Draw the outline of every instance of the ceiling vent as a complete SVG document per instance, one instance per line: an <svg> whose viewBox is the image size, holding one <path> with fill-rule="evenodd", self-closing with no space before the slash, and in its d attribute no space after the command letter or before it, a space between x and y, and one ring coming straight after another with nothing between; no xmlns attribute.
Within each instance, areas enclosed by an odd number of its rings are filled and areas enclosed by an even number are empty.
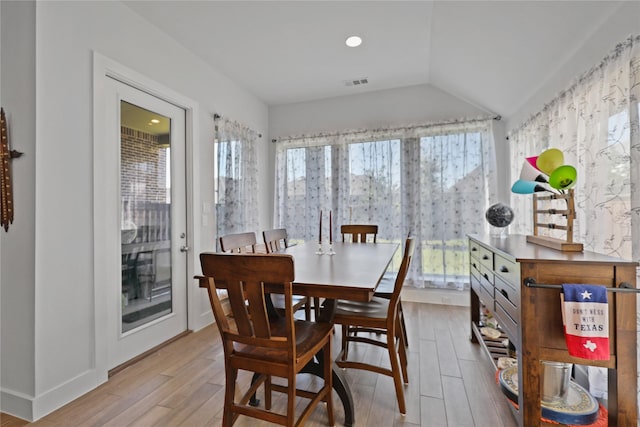
<svg viewBox="0 0 640 427"><path fill-rule="evenodd" d="M344 83L347 86L356 86L361 85L368 84L368 78L365 77L363 78L349 80L345 80Z"/></svg>

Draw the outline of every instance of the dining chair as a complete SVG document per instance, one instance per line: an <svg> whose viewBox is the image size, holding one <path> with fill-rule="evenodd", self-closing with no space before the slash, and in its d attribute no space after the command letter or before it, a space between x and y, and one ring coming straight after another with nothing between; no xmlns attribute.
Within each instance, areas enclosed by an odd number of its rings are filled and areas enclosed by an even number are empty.
<svg viewBox="0 0 640 427"><path fill-rule="evenodd" d="M263 238L267 253L277 252L284 248L288 247L288 237L287 232L285 228L278 228L280 229L263 230Z"/></svg>
<svg viewBox="0 0 640 427"><path fill-rule="evenodd" d="M378 225L352 224L341 225L342 242L348 241L346 236L351 236L350 238L351 242L356 243L366 243L368 236L372 236L373 243L376 243L377 236L378 230Z"/></svg>
<svg viewBox="0 0 640 427"><path fill-rule="evenodd" d="M408 384L406 348L398 308L400 294L415 248L414 238L410 237L406 240L402 261L394 285L393 291L389 299L374 296L370 302L360 302L344 300L338 300L333 323L342 325L342 342L340 352L336 358L336 364L342 368L352 368L365 370L393 377L400 412L405 415L406 409L402 380ZM357 342L387 348L391 368L389 369L378 364L371 364L361 361L349 359L349 342ZM380 335L386 335L386 340L376 339ZM364 336L357 333L372 333Z"/></svg>
<svg viewBox="0 0 640 427"><path fill-rule="evenodd" d="M393 292L397 275L398 274L385 274L376 288L373 296L387 299L391 299ZM401 332L403 333L405 347L409 347L408 337L405 320L402 304L401 297L399 297L398 302L398 312L400 319Z"/></svg>
<svg viewBox="0 0 640 427"><path fill-rule="evenodd" d="M397 274L397 272L390 272L385 274L376 288L374 296L390 299L392 295ZM408 337L404 315L401 298L399 298L398 305L398 310L400 318L402 329L402 333L404 337L404 342L407 349L409 345ZM411 232L408 232L407 238L411 237Z"/></svg>
<svg viewBox="0 0 640 427"><path fill-rule="evenodd" d="M282 249L288 247L288 238L286 230L287 229L281 228L279 229L263 230L263 238L267 253L269 254L278 252ZM304 296L295 295L293 298L294 311L304 308L306 320L311 320L311 299ZM274 308L282 313L285 303L283 294L272 294L271 297ZM319 313L319 308L316 308L315 314L317 319Z"/></svg>
<svg viewBox="0 0 640 427"><path fill-rule="evenodd" d="M269 254L200 253L200 259L203 276L198 276L200 288L206 288L223 345L225 366L225 395L222 426L229 427L242 415L286 426L301 426L320 402L326 402L329 426L334 424L332 393L332 363L331 358L332 324L327 322L314 322L295 319L292 308L292 282L294 278L294 260L290 254ZM316 392L296 388L296 376L315 356L323 361L324 385ZM286 300L284 317L270 321L265 304L264 282L280 288ZM239 371L253 372L257 375L245 392L236 400L236 384ZM272 391L285 393L287 397L286 414L272 410ZM227 289L233 318L236 322L231 323L226 316L217 292L218 287ZM249 400L263 383L265 392L264 408L249 406ZM296 396L311 399L296 421L295 417ZM287 379L287 386L272 383L272 376ZM248 304L244 302L247 294Z"/></svg>
<svg viewBox="0 0 640 427"><path fill-rule="evenodd" d="M341 230L343 242L346 240L345 236L351 235L351 242L367 242L367 237L373 235L373 243L376 243L378 230L378 225L347 224L341 226ZM395 277L392 275L385 275L376 289L374 296L390 299L395 283ZM408 346L408 338L401 301L398 303L403 335L405 339L405 345Z"/></svg>
<svg viewBox="0 0 640 427"><path fill-rule="evenodd" d="M243 233L236 233L224 235L219 238L220 246L222 252L243 253L255 253L257 244L255 232L245 232Z"/></svg>

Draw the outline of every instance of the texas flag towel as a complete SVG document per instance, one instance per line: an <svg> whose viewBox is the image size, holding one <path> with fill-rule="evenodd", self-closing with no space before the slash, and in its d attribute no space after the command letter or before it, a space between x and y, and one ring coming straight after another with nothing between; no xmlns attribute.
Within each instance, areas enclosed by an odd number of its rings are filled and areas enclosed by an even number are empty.
<svg viewBox="0 0 640 427"><path fill-rule="evenodd" d="M609 360L610 356L609 347L609 328L608 323L609 317L606 287L602 286L581 284L564 284L561 296L563 321L567 346L570 355L586 359L599 360Z"/></svg>

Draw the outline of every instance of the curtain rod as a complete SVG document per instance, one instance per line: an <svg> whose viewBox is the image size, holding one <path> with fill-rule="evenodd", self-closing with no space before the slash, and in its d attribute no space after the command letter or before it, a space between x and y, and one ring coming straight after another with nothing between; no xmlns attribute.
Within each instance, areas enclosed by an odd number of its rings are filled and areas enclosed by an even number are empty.
<svg viewBox="0 0 640 427"><path fill-rule="evenodd" d="M300 138L326 137L344 135L351 135L368 132L384 131L383 130L392 132L403 129L413 129L422 127L439 126L460 123L470 123L491 120L500 121L502 117L499 115L494 115L496 116L464 120L460 119L440 122L402 126L385 129L371 129L349 130L343 132L321 133L306 135L290 136L279 138L275 138L270 141L273 143L287 141Z"/></svg>
<svg viewBox="0 0 640 427"><path fill-rule="evenodd" d="M214 113L213 116L214 121L218 120L223 118L220 114L216 113ZM260 138L262 138L262 134L261 133L257 133L257 136Z"/></svg>

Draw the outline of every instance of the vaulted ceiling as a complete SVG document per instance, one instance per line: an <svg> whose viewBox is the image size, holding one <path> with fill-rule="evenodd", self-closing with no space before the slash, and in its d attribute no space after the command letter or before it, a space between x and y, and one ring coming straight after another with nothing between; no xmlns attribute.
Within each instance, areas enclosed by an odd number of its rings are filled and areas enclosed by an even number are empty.
<svg viewBox="0 0 640 427"><path fill-rule="evenodd" d="M243 1L126 1L127 6L164 31L195 54L269 105L277 105L421 84L430 84L489 112L506 116L516 112L620 5L618 1ZM343 41L353 34L363 37L363 44L357 48L348 48ZM367 84L349 85L345 83L366 78Z"/></svg>

